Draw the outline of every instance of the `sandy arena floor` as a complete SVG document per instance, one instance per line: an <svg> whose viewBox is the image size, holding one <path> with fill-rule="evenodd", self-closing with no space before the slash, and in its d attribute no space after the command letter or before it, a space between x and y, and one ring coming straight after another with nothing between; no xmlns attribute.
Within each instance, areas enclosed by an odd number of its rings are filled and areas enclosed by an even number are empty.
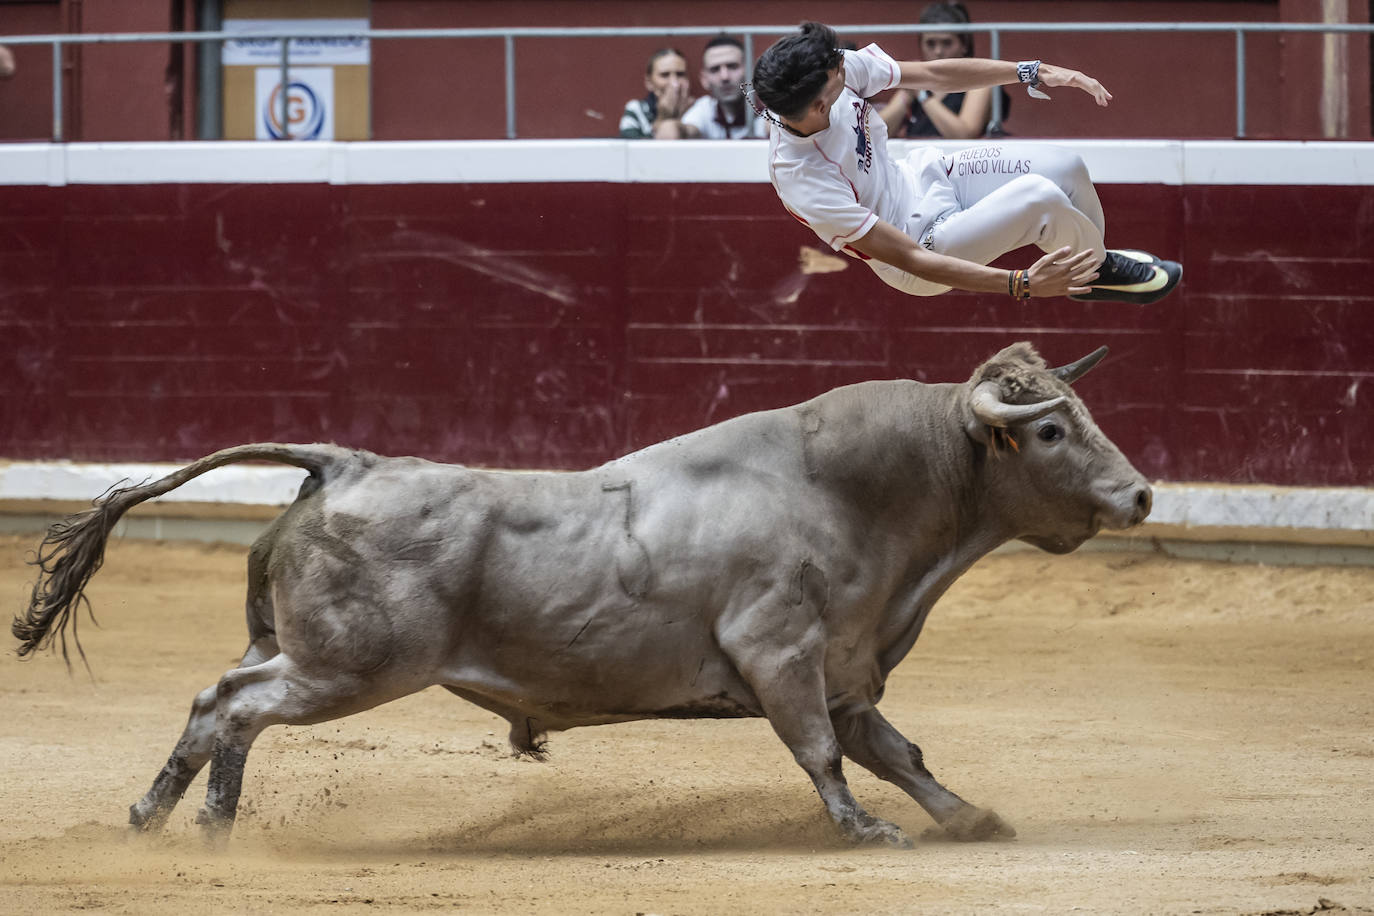
<svg viewBox="0 0 1374 916"><path fill-rule="evenodd" d="M90 593L101 625L80 630L96 681L49 655L22 664L8 648L0 661L0 911L137 913L431 910L515 913L1296 913L1374 910L1374 569L1231 566L1141 554L1087 552L1061 558L1030 552L987 558L938 605L914 651L890 680L883 713L921 745L935 775L969 800L995 808L1020 831L1013 841L976 844L919 841L913 851L841 847L808 781L763 721L638 723L555 734L548 765L508 758L502 721L436 689L352 718L310 728L270 728L250 755L235 845L224 857L203 852L193 819L205 788L200 777L160 838L128 835L126 808L144 792L181 731L192 695L232 665L243 648L243 549L129 541L113 545ZM919 836L930 820L906 795L849 764L850 784L868 809ZM0 588L11 614L22 607L32 578L21 560L37 539L1 537Z"/></svg>

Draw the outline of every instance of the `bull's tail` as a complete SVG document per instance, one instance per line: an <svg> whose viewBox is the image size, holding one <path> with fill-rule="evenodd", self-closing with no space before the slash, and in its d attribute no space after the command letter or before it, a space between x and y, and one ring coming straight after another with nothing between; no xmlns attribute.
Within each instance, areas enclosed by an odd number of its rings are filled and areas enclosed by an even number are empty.
<svg viewBox="0 0 1374 916"><path fill-rule="evenodd" d="M194 478L216 468L241 461L262 460L283 463L305 469L321 484L331 475L327 471L359 453L333 445L295 445L265 443L236 446L209 455L155 482L113 488L94 502L92 508L51 525L31 564L41 569L26 611L12 621L11 633L21 642L18 651L20 658L50 645L56 636L60 639L64 659L69 662L64 631L70 621L76 634L73 610L84 604L90 614L90 604L83 593L89 581L102 564L107 540L116 523L129 509L149 499L165 494ZM75 642L84 662L79 639Z"/></svg>

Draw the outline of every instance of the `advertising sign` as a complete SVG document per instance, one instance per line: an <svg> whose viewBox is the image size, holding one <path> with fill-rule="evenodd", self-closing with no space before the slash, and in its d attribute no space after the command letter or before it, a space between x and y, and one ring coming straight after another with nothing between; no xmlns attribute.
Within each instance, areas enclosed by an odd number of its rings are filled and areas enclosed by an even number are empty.
<svg viewBox="0 0 1374 916"><path fill-rule="evenodd" d="M281 62L281 40L252 37L257 33L272 33L295 30L308 31L365 31L370 27L367 19L226 19L223 24L224 32L241 33L243 37L225 41L222 52L223 65L248 65L265 66ZM291 39L288 47L290 61L294 64L308 65L325 64L370 65L370 46L367 38L325 38Z"/></svg>
<svg viewBox="0 0 1374 916"><path fill-rule="evenodd" d="M225 0L223 30L236 36L223 42L221 58L223 77L223 135L224 139L293 140L370 140L370 43L367 38L346 36L370 28L367 0L314 0L291 4L294 18L270 18L285 6L263 0ZM259 36L293 32L333 32L335 36L289 39L287 87L281 86L282 40ZM283 122L283 94L286 110Z"/></svg>
<svg viewBox="0 0 1374 916"><path fill-rule="evenodd" d="M288 85L286 91L286 125L282 123L283 106L280 68L258 67L255 73L256 140L334 140L334 71L332 67L291 68L288 72Z"/></svg>

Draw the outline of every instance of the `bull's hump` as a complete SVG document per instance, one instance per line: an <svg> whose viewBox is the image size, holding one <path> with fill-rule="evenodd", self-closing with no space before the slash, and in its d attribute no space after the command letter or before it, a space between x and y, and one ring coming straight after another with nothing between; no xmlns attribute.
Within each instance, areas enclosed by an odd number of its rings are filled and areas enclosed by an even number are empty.
<svg viewBox="0 0 1374 916"><path fill-rule="evenodd" d="M794 408L789 407L747 414L646 447L602 466L608 472L633 473L641 469L673 470L690 477L715 477L742 468L775 467L798 453L801 445Z"/></svg>

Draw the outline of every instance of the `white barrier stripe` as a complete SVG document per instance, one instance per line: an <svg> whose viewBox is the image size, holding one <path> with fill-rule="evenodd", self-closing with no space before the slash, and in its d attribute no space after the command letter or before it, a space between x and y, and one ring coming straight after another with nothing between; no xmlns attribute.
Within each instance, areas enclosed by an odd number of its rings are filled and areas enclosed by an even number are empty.
<svg viewBox="0 0 1374 916"><path fill-rule="evenodd" d="M58 186L72 184L326 183L342 185L433 183L528 183L597 182L620 183L766 183L766 140L677 142L594 140L562 140L272 143L263 142L0 144L0 186ZM1081 153L1097 184L1335 186L1374 186L1374 142L1253 142L1166 140L1014 141L1062 145ZM939 140L931 145L952 151L974 144ZM903 155L915 141L892 142L893 155Z"/></svg>
<svg viewBox="0 0 1374 916"><path fill-rule="evenodd" d="M1151 524L1176 526L1331 531L1366 531L1374 529L1374 488L1340 487L1285 487L1262 485L1220 485L1201 483L1156 483L1154 508L1149 520ZM138 483L159 479L184 465L159 463L81 463L66 461L38 462L0 462L0 501L60 501L86 504L120 481ZM193 480L162 498L160 502L258 506L285 506L294 499L305 474L297 468L253 465L236 465L217 469Z"/></svg>
<svg viewBox="0 0 1374 916"><path fill-rule="evenodd" d="M113 486L155 481L179 469L185 465L157 463L81 463L62 460L58 461L10 462L0 464L0 500L52 500L89 502ZM293 501L306 474L302 469L285 466L231 465L213 471L188 482L160 501L249 505L286 505Z"/></svg>

